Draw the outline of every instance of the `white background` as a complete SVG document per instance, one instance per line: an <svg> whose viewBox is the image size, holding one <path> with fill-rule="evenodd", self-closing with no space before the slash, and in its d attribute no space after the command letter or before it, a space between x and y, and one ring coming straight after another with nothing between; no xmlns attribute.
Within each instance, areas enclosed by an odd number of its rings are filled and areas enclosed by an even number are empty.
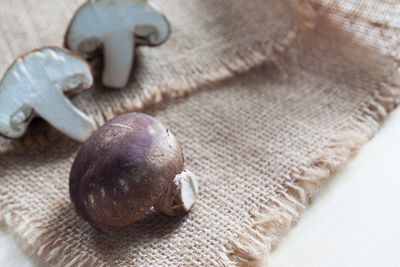
<svg viewBox="0 0 400 267"><path fill-rule="evenodd" d="M377 266L381 267L390 266L400 266L400 107L391 115L377 135L338 173L332 178L302 217L295 228L294 227L271 255L269 266L322 266L326 267L333 266Z"/></svg>

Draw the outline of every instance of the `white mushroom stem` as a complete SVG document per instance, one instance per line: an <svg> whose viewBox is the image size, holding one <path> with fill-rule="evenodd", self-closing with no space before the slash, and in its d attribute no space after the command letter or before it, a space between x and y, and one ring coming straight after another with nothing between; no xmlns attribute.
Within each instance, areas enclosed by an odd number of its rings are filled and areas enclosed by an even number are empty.
<svg viewBox="0 0 400 267"><path fill-rule="evenodd" d="M134 53L135 39L131 31L119 31L115 32L111 32L104 36L104 54L105 66L103 72L103 84L109 87L117 88L121 88L125 86L129 79L133 63Z"/></svg>
<svg viewBox="0 0 400 267"><path fill-rule="evenodd" d="M158 202L154 207L158 210L168 215L173 216L178 216L183 215L189 212L194 204L196 200L198 193L198 185L196 177L189 171L184 170L181 174L176 175L173 181L169 187L164 193Z"/></svg>
<svg viewBox="0 0 400 267"><path fill-rule="evenodd" d="M40 117L44 118L54 127L68 136L78 141L82 142L86 140L96 128L94 121L74 106L72 104L68 98L63 94L61 90L51 87L49 88L44 88L34 98L30 100L30 105Z"/></svg>
<svg viewBox="0 0 400 267"><path fill-rule="evenodd" d="M103 81L104 85L114 88L121 88L126 86L132 69L135 47L135 45L158 45L166 41L170 33L169 24L165 17L154 9L145 0L98 0L94 1L87 1L76 13L69 27L66 38L66 46L73 51L77 52L86 57L93 55L96 50L102 46L104 55L105 66L103 72Z"/></svg>

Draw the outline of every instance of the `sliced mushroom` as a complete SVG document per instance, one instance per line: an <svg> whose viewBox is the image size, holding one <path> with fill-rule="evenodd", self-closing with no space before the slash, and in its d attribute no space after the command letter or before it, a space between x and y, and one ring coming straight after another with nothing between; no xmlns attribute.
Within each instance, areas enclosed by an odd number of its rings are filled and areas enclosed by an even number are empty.
<svg viewBox="0 0 400 267"><path fill-rule="evenodd" d="M105 124L96 131L81 148L76 157L70 172L70 197L76 211L81 217L99 228L110 229L122 227L132 223L145 214L152 206L169 215L176 216L189 212L197 197L197 183L194 176L189 172L183 170L184 160L180 145L173 134L169 131L159 122L150 116L139 113L128 113L116 117Z"/></svg>
<svg viewBox="0 0 400 267"><path fill-rule="evenodd" d="M79 141L83 141L87 139L96 127L95 122L89 117L74 106L63 93L76 93L89 88L92 86L93 80L90 67L84 59L64 49L52 47L47 47L41 49L32 51L18 58L9 68L5 74L0 84L0 134L6 137L13 138L19 138L25 133L29 124L33 117L37 115L43 118L60 131L72 138Z"/></svg>
<svg viewBox="0 0 400 267"><path fill-rule="evenodd" d="M78 9L67 31L65 41L65 46L74 51L87 58L89 57L102 46L104 55L105 66L103 72L103 84L109 87L121 88L127 85L131 71L134 58L134 51L135 45L141 44L152 45L158 45L165 41L169 35L169 25L165 17L160 14L143 0L100 0L92 2L88 2Z"/></svg>

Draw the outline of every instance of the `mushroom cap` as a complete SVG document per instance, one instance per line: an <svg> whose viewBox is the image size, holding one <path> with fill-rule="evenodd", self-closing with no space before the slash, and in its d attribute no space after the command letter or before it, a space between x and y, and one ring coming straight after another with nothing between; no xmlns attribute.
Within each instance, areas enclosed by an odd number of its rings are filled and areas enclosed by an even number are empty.
<svg viewBox="0 0 400 267"><path fill-rule="evenodd" d="M145 0L99 0L92 2L89 1L81 6L76 12L68 28L65 37L64 46L86 57L99 48L103 42L104 37L116 31L127 31L142 38L143 27L147 28L152 27L151 33L146 43L149 45L158 45L166 41L170 33L170 29L169 24L165 17L154 9Z"/></svg>
<svg viewBox="0 0 400 267"><path fill-rule="evenodd" d="M83 58L76 54L67 50L56 47L43 47L43 48L31 51L17 58L10 66L3 77L0 83L0 135L11 138L20 138L25 132L30 122L35 115L35 111L32 107L35 100L49 88L69 94L88 89L92 86L93 80L90 66ZM17 119L19 123L13 126L13 118Z"/></svg>
<svg viewBox="0 0 400 267"><path fill-rule="evenodd" d="M184 160L180 145L172 133L165 128L160 122L149 116L141 113L128 113L116 117L105 124L94 133L81 148L76 157L70 173L70 197L77 213L88 222L100 228L111 229L122 227L134 222L147 212L160 198L162 194L168 187L176 175L183 171Z"/></svg>

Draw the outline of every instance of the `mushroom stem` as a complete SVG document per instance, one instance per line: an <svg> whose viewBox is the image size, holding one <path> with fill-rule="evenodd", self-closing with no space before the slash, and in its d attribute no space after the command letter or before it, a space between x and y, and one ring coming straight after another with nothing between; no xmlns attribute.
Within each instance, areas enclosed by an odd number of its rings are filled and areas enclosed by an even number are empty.
<svg viewBox="0 0 400 267"><path fill-rule="evenodd" d="M61 89L51 87L43 90L34 98L29 103L38 115L39 115L46 120L57 129L73 139L83 142L89 137L96 127L95 123L92 119L76 108L62 92Z"/></svg>
<svg viewBox="0 0 400 267"><path fill-rule="evenodd" d="M196 177L189 171L184 170L183 172L175 176L174 180L169 187L163 194L159 201L154 205L155 208L165 214L172 216L179 216L188 213L194 204L196 200L198 192L198 185Z"/></svg>
<svg viewBox="0 0 400 267"><path fill-rule="evenodd" d="M132 67L134 56L134 49L135 41L132 32L128 31L118 31L116 32L112 32L104 36L104 50L105 66L103 72L103 84L106 86L116 88L120 88L124 87L127 83L129 79Z"/></svg>

